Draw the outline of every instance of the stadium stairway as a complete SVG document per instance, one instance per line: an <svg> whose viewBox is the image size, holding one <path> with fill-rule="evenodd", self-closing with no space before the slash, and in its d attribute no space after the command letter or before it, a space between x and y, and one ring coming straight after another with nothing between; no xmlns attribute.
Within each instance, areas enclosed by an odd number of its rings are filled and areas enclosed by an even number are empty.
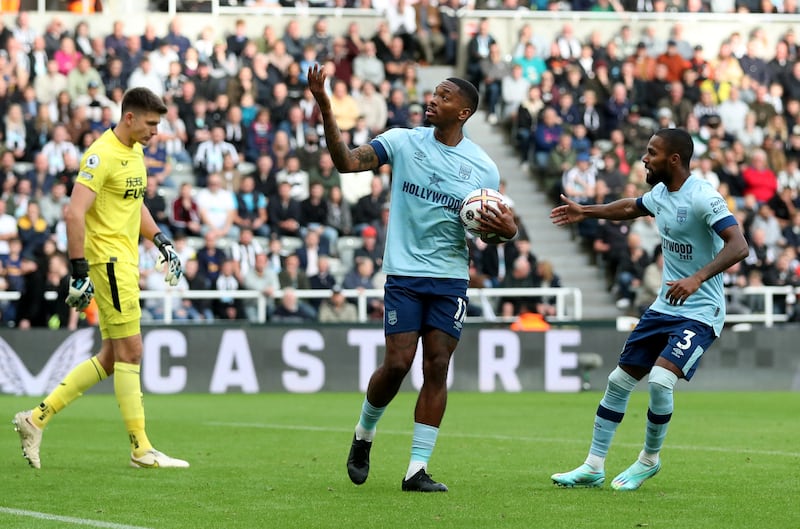
<svg viewBox="0 0 800 529"><path fill-rule="evenodd" d="M594 264L590 256L577 239L573 239L569 229L554 226L548 218L553 206L551 200L540 190L538 182L521 166L520 159L509 142L504 127L488 125L485 111L480 111L467 122L467 134L483 147L497 164L501 177L507 181L506 193L513 199L515 211L521 219L531 240L533 251L538 259L552 261L555 272L561 277L562 285L580 288L583 296L583 320L612 320L621 314L607 290L603 271Z"/></svg>

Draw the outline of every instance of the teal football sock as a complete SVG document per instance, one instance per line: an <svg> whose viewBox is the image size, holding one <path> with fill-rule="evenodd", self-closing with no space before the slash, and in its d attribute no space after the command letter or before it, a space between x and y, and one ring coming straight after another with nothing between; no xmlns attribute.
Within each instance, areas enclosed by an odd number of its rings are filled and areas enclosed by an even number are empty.
<svg viewBox="0 0 800 529"><path fill-rule="evenodd" d="M439 428L415 422L412 442L411 455L409 466L406 477L406 481L421 469L426 469L434 448L437 439Z"/></svg>
<svg viewBox="0 0 800 529"><path fill-rule="evenodd" d="M674 406L674 386L677 381L677 375L659 366L655 366L651 372L648 381L650 397L645 438L644 452L651 455L659 453L663 445L671 418Z"/></svg>
<svg viewBox="0 0 800 529"><path fill-rule="evenodd" d="M597 470L603 470L604 461L617 428L623 419L631 393L638 381L618 367L608 376L608 384L604 395L598 407L595 419L593 434L588 463Z"/></svg>
<svg viewBox="0 0 800 529"><path fill-rule="evenodd" d="M386 409L386 407L376 407L370 404L365 396L361 413L356 429L356 437L361 440L372 441L377 423Z"/></svg>

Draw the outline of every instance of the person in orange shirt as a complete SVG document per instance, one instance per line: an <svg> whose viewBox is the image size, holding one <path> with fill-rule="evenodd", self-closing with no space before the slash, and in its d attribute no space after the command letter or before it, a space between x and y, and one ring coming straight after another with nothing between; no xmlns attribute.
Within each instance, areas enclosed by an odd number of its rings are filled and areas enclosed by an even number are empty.
<svg viewBox="0 0 800 529"><path fill-rule="evenodd" d="M679 53L676 41L669 39L666 51L657 57L656 62L658 64L664 64L668 67L668 72L667 80L672 82L675 81L681 81L683 71L688 68L691 68L691 63L687 60Z"/></svg>

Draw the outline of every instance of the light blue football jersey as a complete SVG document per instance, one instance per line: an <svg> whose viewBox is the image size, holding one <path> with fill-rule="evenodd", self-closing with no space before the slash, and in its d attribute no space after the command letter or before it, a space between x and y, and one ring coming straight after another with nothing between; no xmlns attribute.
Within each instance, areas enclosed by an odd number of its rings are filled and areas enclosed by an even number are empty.
<svg viewBox="0 0 800 529"><path fill-rule="evenodd" d="M669 192L664 183L659 183L639 199L639 204L654 215L662 241L664 263L662 288L657 299L651 306L654 311L700 321L712 327L718 337L721 332L725 317L725 301L722 275L718 274L702 283L698 291L688 297L683 305L670 305L665 296L668 289L666 282L691 276L715 258L725 245L718 233L737 222L729 210L725 201L711 184L691 175L677 192Z"/></svg>
<svg viewBox="0 0 800 529"><path fill-rule="evenodd" d="M468 279L468 254L465 231L458 216L461 203L468 193L479 188L491 188L497 190L499 186L499 172L495 163L479 146L465 137L453 148L434 139L434 127L419 127L414 129L395 128L384 132L372 141L382 146L392 167L392 177L389 221L382 270L387 274L402 276Z"/></svg>

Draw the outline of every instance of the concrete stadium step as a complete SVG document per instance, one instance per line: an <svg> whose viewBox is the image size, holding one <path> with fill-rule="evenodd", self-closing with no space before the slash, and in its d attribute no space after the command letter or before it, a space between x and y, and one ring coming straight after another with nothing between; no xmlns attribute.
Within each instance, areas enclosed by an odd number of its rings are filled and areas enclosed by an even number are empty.
<svg viewBox="0 0 800 529"><path fill-rule="evenodd" d="M537 258L551 261L557 274L561 277L563 285L580 288L583 296L583 317L587 320L606 320L614 318L621 313L615 306L613 297L607 292L605 278L602 271L596 266L577 238L573 238L571 229L553 226L548 217L553 204L530 174L521 167L521 160L508 140L506 131L501 127L487 124L485 111L480 111L467 122L466 133L484 148L497 164L501 177L507 181L506 193L514 200L515 211L522 221L532 242L533 251Z"/></svg>

